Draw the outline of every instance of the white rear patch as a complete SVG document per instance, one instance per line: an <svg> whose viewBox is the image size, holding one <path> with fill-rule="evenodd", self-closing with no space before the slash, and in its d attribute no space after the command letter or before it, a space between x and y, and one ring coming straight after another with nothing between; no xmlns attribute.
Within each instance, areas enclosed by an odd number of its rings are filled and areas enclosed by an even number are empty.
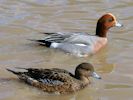
<svg viewBox="0 0 133 100"><path fill-rule="evenodd" d="M57 43L53 42L50 46L50 48L57 48L59 45L59 43Z"/></svg>

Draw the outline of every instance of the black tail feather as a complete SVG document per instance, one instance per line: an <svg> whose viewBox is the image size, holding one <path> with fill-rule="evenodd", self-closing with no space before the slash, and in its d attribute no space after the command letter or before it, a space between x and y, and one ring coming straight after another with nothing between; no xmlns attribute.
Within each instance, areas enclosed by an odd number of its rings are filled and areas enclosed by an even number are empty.
<svg viewBox="0 0 133 100"><path fill-rule="evenodd" d="M54 33L50 32L52 33L48 32L43 33L45 32L41 33L44 34L48 34L46 35L56 34Z"/></svg>
<svg viewBox="0 0 133 100"><path fill-rule="evenodd" d="M16 67L14 68L19 69L23 69L27 70L28 68Z"/></svg>
<svg viewBox="0 0 133 100"><path fill-rule="evenodd" d="M51 43L50 41L43 40L39 40L29 39L28 40L32 41L37 42L42 45L45 45L46 47L50 47Z"/></svg>

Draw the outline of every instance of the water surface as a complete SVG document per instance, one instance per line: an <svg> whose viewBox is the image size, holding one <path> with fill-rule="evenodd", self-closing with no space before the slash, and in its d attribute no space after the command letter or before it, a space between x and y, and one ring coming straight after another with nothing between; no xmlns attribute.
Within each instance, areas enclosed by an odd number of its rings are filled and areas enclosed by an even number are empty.
<svg viewBox="0 0 133 100"><path fill-rule="evenodd" d="M0 0L0 100L63 100L132 100L133 96L133 53L132 55L133 47L133 32L132 28L133 16L132 10L133 10L133 0ZM94 64L96 71L102 76L102 80L91 79L92 84L86 88L76 93L69 95L57 96L59 95L50 95L30 86L25 84L17 79L14 75L6 71L5 68L10 67L25 67L50 68L54 67L63 68L73 72L76 65L82 62L89 62ZM109 30L108 36L109 42L107 46L100 51L95 55L90 57L84 58L80 58L66 54L57 50L51 50L47 48L36 45L27 39L38 39L43 38L42 32L87 32L90 34L94 34L97 20L102 15L109 12L113 13L116 16L120 23L124 24L124 28L113 28Z"/></svg>

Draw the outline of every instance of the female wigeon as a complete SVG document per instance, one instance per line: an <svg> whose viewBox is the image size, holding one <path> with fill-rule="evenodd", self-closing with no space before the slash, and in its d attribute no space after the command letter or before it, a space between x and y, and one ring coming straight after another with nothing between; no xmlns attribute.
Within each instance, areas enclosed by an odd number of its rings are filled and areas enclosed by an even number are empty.
<svg viewBox="0 0 133 100"><path fill-rule="evenodd" d="M55 68L49 69L43 69L25 68L17 68L19 69L23 69L23 71L15 71L10 69L6 69L9 71L17 75L20 80L22 80L30 85L31 85L38 88L43 90L43 91L51 93L66 94L70 93L75 92L78 90L82 89L87 86L90 82L89 77L91 77L91 76L98 79L101 79L101 77L97 74L94 72L94 69L92 65L88 63L82 63L78 65L75 70L75 75L66 70L62 69Z"/></svg>
<svg viewBox="0 0 133 100"><path fill-rule="evenodd" d="M49 35L43 39L45 40L33 40L35 41L46 46L51 48L55 48L60 49L68 53L82 57L87 56L90 54L93 54L100 50L100 49L106 45L107 41L107 32L110 28L115 26L119 27L123 26L117 22L116 18L113 14L109 13L108 13L104 15L98 20L96 30L96 34L94 35L90 35L86 33L64 33L60 32L56 33L43 33Z"/></svg>

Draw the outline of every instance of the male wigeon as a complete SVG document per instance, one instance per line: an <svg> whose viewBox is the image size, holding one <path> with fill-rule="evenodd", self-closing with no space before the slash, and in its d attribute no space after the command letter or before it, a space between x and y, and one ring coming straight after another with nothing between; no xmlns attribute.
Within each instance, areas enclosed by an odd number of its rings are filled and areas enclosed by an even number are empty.
<svg viewBox="0 0 133 100"><path fill-rule="evenodd" d="M75 92L78 90L85 88L90 82L90 81L89 77L93 77L99 79L101 79L101 77L97 74L94 72L94 70L93 66L89 63L82 63L78 65L75 70L75 75L66 70L62 69L55 68L49 69L44 69L26 68L18 68L18 70L21 69L19 70L23 69L23 71L15 71L10 69L6 69L9 71L17 75L20 80L22 80L30 85L31 85L40 89L44 91L49 93L66 94L70 93Z"/></svg>
<svg viewBox="0 0 133 100"><path fill-rule="evenodd" d="M33 40L35 41L46 46L47 47L53 48L60 49L68 53L82 57L88 56L89 54L93 54L100 50L100 49L106 45L107 41L107 32L110 28L115 26L120 27L122 27L122 25L117 22L116 18L113 14L109 13L108 13L104 15L98 20L96 30L96 34L94 35L90 35L86 33L64 33L60 32L56 33L43 33L47 35L49 35L43 39L45 40Z"/></svg>

